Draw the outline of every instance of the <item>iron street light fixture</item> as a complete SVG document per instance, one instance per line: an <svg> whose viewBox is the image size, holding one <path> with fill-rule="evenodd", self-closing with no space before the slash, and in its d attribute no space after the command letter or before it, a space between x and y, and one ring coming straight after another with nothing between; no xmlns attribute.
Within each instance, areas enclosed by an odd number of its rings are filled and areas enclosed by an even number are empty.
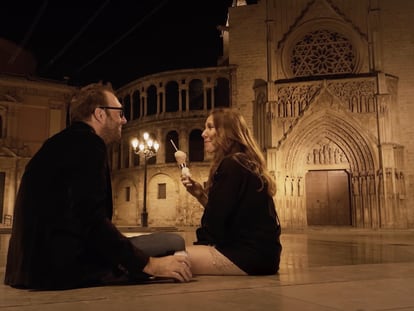
<svg viewBox="0 0 414 311"><path fill-rule="evenodd" d="M144 227L148 227L147 197L147 161L156 155L159 148L159 145L157 141L150 138L149 134L146 131L143 135L143 140L139 141L136 137L131 142L132 147L135 154L140 155L144 158L144 184L143 209L141 215L141 225Z"/></svg>

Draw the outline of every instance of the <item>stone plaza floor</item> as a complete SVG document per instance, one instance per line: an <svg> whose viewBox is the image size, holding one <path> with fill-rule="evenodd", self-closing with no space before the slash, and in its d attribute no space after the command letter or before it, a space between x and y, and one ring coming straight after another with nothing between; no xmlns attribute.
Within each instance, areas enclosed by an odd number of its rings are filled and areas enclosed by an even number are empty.
<svg viewBox="0 0 414 311"><path fill-rule="evenodd" d="M414 230L378 230L347 228L324 228L312 227L305 230L283 230L281 239L283 248L279 275L269 276L195 276L190 283L178 283L167 281L149 284L99 287L60 291L32 291L13 289L0 283L0 311L9 310L23 311L40 310L78 311L135 310L192 310L203 311L226 310L271 310L275 311L292 310L305 311L312 310L325 311L332 310L357 311L380 310L414 310ZM0 279L4 279L4 270L9 234L3 231L0 235ZM176 232L182 235L190 245L194 238L194 228L178 228ZM142 234L129 230L125 235Z"/></svg>

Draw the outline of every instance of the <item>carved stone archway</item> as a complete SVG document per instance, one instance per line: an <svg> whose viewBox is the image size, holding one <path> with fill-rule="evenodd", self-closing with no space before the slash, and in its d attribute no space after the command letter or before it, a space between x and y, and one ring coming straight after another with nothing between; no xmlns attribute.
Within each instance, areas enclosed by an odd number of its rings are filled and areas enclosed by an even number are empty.
<svg viewBox="0 0 414 311"><path fill-rule="evenodd" d="M340 101L325 88L324 88L309 106L309 107L297 121L282 143L277 151L278 193L276 197L278 209L280 213L282 223L290 227L302 227L307 226L306 207L305 174L316 165L321 169L344 169L349 173L351 184L351 195L352 225L358 227L376 227L380 226L378 206L378 192L377 187L378 155L372 135L364 130L341 105Z"/></svg>

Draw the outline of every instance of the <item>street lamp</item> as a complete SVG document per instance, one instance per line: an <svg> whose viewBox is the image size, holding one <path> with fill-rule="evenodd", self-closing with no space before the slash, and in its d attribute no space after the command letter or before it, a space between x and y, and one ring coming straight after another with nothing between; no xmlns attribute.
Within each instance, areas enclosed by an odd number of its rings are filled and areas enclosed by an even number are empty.
<svg viewBox="0 0 414 311"><path fill-rule="evenodd" d="M144 188L143 205L143 209L141 215L141 224L144 228L148 226L148 214L146 205L147 201L147 162L150 158L155 156L159 148L159 145L157 141L150 138L149 134L146 131L143 135L143 140L139 141L136 137L131 142L132 147L135 154L143 156L144 160Z"/></svg>

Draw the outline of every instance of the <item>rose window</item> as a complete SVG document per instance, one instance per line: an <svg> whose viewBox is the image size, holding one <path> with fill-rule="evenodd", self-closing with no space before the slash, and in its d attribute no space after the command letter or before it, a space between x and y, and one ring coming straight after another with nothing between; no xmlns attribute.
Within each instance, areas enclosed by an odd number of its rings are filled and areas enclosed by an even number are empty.
<svg viewBox="0 0 414 311"><path fill-rule="evenodd" d="M355 66L355 56L352 44L346 37L341 34L327 30L318 30L307 34L300 41L296 43L293 49L291 59L291 69L294 76L298 77L318 75L343 74L354 72Z"/></svg>

